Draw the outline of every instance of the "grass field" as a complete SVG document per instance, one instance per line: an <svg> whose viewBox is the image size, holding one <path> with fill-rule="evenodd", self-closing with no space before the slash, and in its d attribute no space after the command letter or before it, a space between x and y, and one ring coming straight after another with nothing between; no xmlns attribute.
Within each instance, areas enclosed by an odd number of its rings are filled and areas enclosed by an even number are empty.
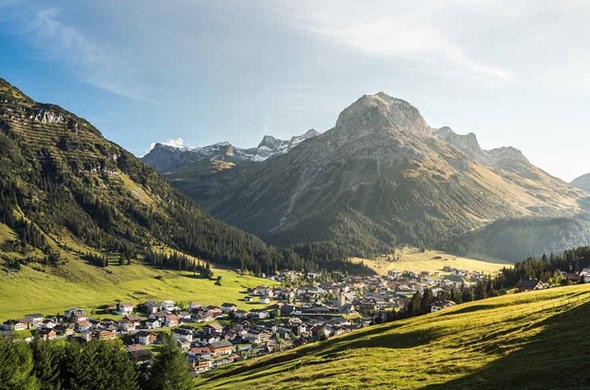
<svg viewBox="0 0 590 390"><path fill-rule="evenodd" d="M488 274L492 274L497 272L504 267L508 267L513 264L497 260L481 260L457 256L445 252L428 250L423 252L413 247L405 247L400 249L402 254L399 260L391 260L391 257L385 256L380 257L374 260L356 258L350 259L355 262L362 262L379 274L386 275L389 270L409 271L420 272L424 271L433 272L438 272L442 276L449 274L443 271L444 266L471 271L479 271Z"/></svg>
<svg viewBox="0 0 590 390"><path fill-rule="evenodd" d="M171 299L181 302L195 301L204 304L220 304L224 302L233 302L242 308L247 309L262 306L241 301L247 288L263 284L273 284L270 281L246 275L243 276L233 271L213 267L214 277L222 276L222 286L217 286L213 280L192 277L192 273L156 269L140 264L134 264L127 266L110 266L104 269L89 265L79 260L72 260L57 269L47 268L45 273L24 265L19 273L0 273L0 321L21 316L28 313L37 312L48 314L60 312L69 307L78 306L91 311L100 305L122 301L135 303L154 299L158 300ZM34 268L43 269L39 264Z"/></svg>
<svg viewBox="0 0 590 390"><path fill-rule="evenodd" d="M323 342L214 371L199 380L199 388L223 389L244 388L271 389L283 388L296 389L353 389L362 388L403 389L551 389L555 388L582 389L590 388L590 340L587 336L587 325L590 320L590 284L535 292L515 294L464 304L432 314L367 328Z"/></svg>

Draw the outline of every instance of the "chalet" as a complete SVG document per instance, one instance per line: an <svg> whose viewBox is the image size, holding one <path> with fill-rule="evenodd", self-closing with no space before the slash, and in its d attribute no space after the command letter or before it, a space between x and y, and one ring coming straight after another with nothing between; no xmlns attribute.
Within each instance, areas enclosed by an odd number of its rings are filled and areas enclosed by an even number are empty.
<svg viewBox="0 0 590 390"><path fill-rule="evenodd" d="M213 356L228 355L232 354L233 350L234 349L233 344L226 340L220 340L222 341L210 343L208 346L211 350Z"/></svg>
<svg viewBox="0 0 590 390"><path fill-rule="evenodd" d="M201 309L202 306L199 303L195 302L190 302L188 305L189 312L190 311L196 311L200 309Z"/></svg>
<svg viewBox="0 0 590 390"><path fill-rule="evenodd" d="M233 312L233 317L237 320L242 320L247 318L248 316L248 312L244 310L237 310Z"/></svg>
<svg viewBox="0 0 590 390"><path fill-rule="evenodd" d="M98 332L97 337L100 340L114 340L116 337L116 335L114 331L108 330L103 330Z"/></svg>
<svg viewBox="0 0 590 390"><path fill-rule="evenodd" d="M187 311L180 311L177 315L178 319L181 321L190 321L192 317L191 313L190 313Z"/></svg>
<svg viewBox="0 0 590 390"><path fill-rule="evenodd" d="M259 303L264 304L268 304L272 301L271 300L268 296L261 296L259 299Z"/></svg>
<svg viewBox="0 0 590 390"><path fill-rule="evenodd" d="M228 314L235 312L237 309L237 305L236 305L232 303L224 303L221 305L221 309L223 313Z"/></svg>
<svg viewBox="0 0 590 390"><path fill-rule="evenodd" d="M171 300L164 300L166 301L162 301L160 305L161 309L165 311L170 312L174 311L176 309L176 305L175 301Z"/></svg>
<svg viewBox="0 0 590 390"><path fill-rule="evenodd" d="M29 329L29 321L25 318L21 319L15 320L9 320L5 322L4 323L2 327L3 329L8 330L19 331L23 331Z"/></svg>
<svg viewBox="0 0 590 390"><path fill-rule="evenodd" d="M430 308L430 312L435 312L448 308L450 308L456 305L456 303L450 300L445 300L447 301L438 301L431 304Z"/></svg>
<svg viewBox="0 0 590 390"><path fill-rule="evenodd" d="M125 316L131 314L133 311L133 305L130 303L117 303L117 314Z"/></svg>
<svg viewBox="0 0 590 390"><path fill-rule="evenodd" d="M172 335L175 340L180 341L185 341L192 342L193 338L193 334L191 330L181 328L177 328L172 331Z"/></svg>
<svg viewBox="0 0 590 390"><path fill-rule="evenodd" d="M41 329L39 332L39 336L42 340L46 341L55 340L57 337L57 333L52 329Z"/></svg>
<svg viewBox="0 0 590 390"><path fill-rule="evenodd" d="M161 324L159 320L157 319L149 319L145 322L147 330L148 329L156 329L161 327Z"/></svg>
<svg viewBox="0 0 590 390"><path fill-rule="evenodd" d="M94 326L89 321L85 320L84 321L80 321L75 324L75 328L77 332L82 332L86 330L90 329Z"/></svg>
<svg viewBox="0 0 590 390"><path fill-rule="evenodd" d="M250 330L247 334L247 338L248 342L255 344L261 344L266 342L270 339L272 335L271 332L267 331Z"/></svg>
<svg viewBox="0 0 590 390"><path fill-rule="evenodd" d="M520 280L516 285L518 292L523 292L536 290L540 290L544 288L544 284L540 281L534 280Z"/></svg>
<svg viewBox="0 0 590 390"><path fill-rule="evenodd" d="M87 329L85 330L78 333L78 334L81 339L87 342L93 339L93 332L91 329Z"/></svg>
<svg viewBox="0 0 590 390"><path fill-rule="evenodd" d="M270 317L270 313L268 311L260 309L254 309L250 311L248 317L254 320L259 320L266 319Z"/></svg>
<svg viewBox="0 0 590 390"><path fill-rule="evenodd" d="M140 331L135 336L135 340L137 344L144 345L149 345L153 344L157 341L158 337L157 333L152 332Z"/></svg>
<svg viewBox="0 0 590 390"><path fill-rule="evenodd" d="M67 325L59 324L60 325L56 325L53 329L59 335L66 336L70 336L74 334L75 333L73 328Z"/></svg>
<svg viewBox="0 0 590 390"><path fill-rule="evenodd" d="M204 358L206 359L201 359L194 361L193 360L192 366L193 370L197 373L200 373L208 371L212 369L213 365L213 364L212 360L208 359Z"/></svg>
<svg viewBox="0 0 590 390"><path fill-rule="evenodd" d="M223 333L224 327L218 323L214 322L211 323L206 325L202 327L202 331L208 334L213 335L219 335Z"/></svg>
<svg viewBox="0 0 590 390"><path fill-rule="evenodd" d="M159 303L155 301L148 301L141 306L142 311L147 315L153 314L159 311L160 307Z"/></svg>
<svg viewBox="0 0 590 390"><path fill-rule="evenodd" d="M583 277L583 281L586 283L589 283L590 281L590 268L584 268L579 274L582 279Z"/></svg>
<svg viewBox="0 0 590 390"><path fill-rule="evenodd" d="M152 313L148 315L148 319L152 320L156 319L160 321L161 324L164 324L166 316L169 314L163 311L157 311L159 312Z"/></svg>
<svg viewBox="0 0 590 390"><path fill-rule="evenodd" d="M34 313L36 314L29 314L25 315L25 318L29 321L30 327L35 328L37 328L41 326L43 319L43 315L39 313Z"/></svg>
<svg viewBox="0 0 590 390"><path fill-rule="evenodd" d="M581 277L579 274L572 272L562 272L561 275L570 283L577 283L580 281Z"/></svg>
<svg viewBox="0 0 590 390"><path fill-rule="evenodd" d="M174 327L179 325L178 317L177 316L173 314L168 314L170 315L166 315L165 318L164 322L167 327Z"/></svg>
<svg viewBox="0 0 590 390"><path fill-rule="evenodd" d="M215 318L222 315L223 314L223 310L219 307L215 306L207 306L207 308L206 313L211 316Z"/></svg>
<svg viewBox="0 0 590 390"><path fill-rule="evenodd" d="M114 320L110 319L102 319L104 320L100 321L100 327L101 327L105 330L115 331L118 327L118 323Z"/></svg>
<svg viewBox="0 0 590 390"><path fill-rule="evenodd" d="M44 328L49 329L53 329L57 324L57 323L50 319L46 319L41 323L41 327Z"/></svg>
<svg viewBox="0 0 590 390"><path fill-rule="evenodd" d="M83 321L87 320L87 314L85 310L77 308L72 308L64 311L64 314L66 318L70 319L70 321L75 322Z"/></svg>
<svg viewBox="0 0 590 390"><path fill-rule="evenodd" d="M119 321L118 326L119 330L126 332L132 331L136 330L136 322L132 321L127 318L123 318L123 319Z"/></svg>
<svg viewBox="0 0 590 390"><path fill-rule="evenodd" d="M153 360L153 356L151 351L147 349L136 349L138 350L130 351L128 352L131 359L139 366L149 366Z"/></svg>
<svg viewBox="0 0 590 390"><path fill-rule="evenodd" d="M83 311L78 311L74 313L70 316L70 320L73 322L76 322L87 321L87 316L86 312L82 310Z"/></svg>
<svg viewBox="0 0 590 390"><path fill-rule="evenodd" d="M203 346L201 347L195 347L190 349L188 353L189 358L198 359L206 358L210 358L212 352L210 347L208 346Z"/></svg>
<svg viewBox="0 0 590 390"><path fill-rule="evenodd" d="M206 322L213 321L215 318L211 315L205 312L199 312L196 316L195 318L196 322Z"/></svg>

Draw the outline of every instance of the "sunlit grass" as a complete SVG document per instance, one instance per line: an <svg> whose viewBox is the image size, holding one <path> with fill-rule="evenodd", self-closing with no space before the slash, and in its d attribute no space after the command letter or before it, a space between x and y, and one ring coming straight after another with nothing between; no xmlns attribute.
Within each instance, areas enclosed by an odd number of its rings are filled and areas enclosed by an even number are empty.
<svg viewBox="0 0 590 390"><path fill-rule="evenodd" d="M462 305L433 314L368 328L323 342L213 372L200 381L202 388L245 388L254 387L258 389L287 388L293 389L350 388L387 388L406 389L429 388L522 388L525 383L532 388L543 388L543 384L560 383L562 375L557 367L567 369L571 378L584 381L578 376L587 371L587 356L590 352L590 342L584 337L586 324L590 317L590 285L582 285L529 293L513 294ZM580 353L586 353L585 360L580 357Z"/></svg>

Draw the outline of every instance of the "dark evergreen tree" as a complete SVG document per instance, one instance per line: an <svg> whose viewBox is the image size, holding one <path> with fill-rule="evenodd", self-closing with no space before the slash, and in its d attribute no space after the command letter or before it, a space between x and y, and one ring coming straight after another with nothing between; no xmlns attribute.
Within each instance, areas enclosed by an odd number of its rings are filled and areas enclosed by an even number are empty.
<svg viewBox="0 0 590 390"><path fill-rule="evenodd" d="M188 367L186 359L181 350L177 347L176 342L172 337L164 334L162 344L158 349L158 353L150 370L149 378L146 384L145 388L151 390L188 390L194 388L193 379Z"/></svg>

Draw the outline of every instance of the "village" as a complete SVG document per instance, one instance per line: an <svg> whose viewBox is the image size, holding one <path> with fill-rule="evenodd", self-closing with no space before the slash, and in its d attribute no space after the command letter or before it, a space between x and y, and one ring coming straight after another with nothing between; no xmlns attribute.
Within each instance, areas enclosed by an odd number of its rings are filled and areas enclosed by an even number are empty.
<svg viewBox="0 0 590 390"><path fill-rule="evenodd" d="M151 365L154 349L159 343L163 331L168 331L186 355L187 362L196 375L230 363L284 350L315 341L320 341L373 324L388 313L401 311L416 292L421 292L428 288L435 297L441 292L465 283L475 283L485 277L482 273L449 268L450 277L427 272L391 271L387 275L326 277L319 273L302 274L292 271L281 271L265 278L277 285L272 287L263 285L248 289L243 301L255 304L259 307L247 311L230 302L217 306L203 306L196 302L180 303L170 300L145 302L138 304L119 302L104 306L92 315L82 308L70 308L57 315L29 314L23 318L8 320L1 326L4 334L30 333L29 342L35 336L45 340L76 338L81 341L121 339L130 355L138 365ZM430 304L430 311L434 312L455 306L455 301L441 300ZM541 282L523 281L518 288L521 292L544 288ZM584 270L578 277L590 282L590 270Z"/></svg>

